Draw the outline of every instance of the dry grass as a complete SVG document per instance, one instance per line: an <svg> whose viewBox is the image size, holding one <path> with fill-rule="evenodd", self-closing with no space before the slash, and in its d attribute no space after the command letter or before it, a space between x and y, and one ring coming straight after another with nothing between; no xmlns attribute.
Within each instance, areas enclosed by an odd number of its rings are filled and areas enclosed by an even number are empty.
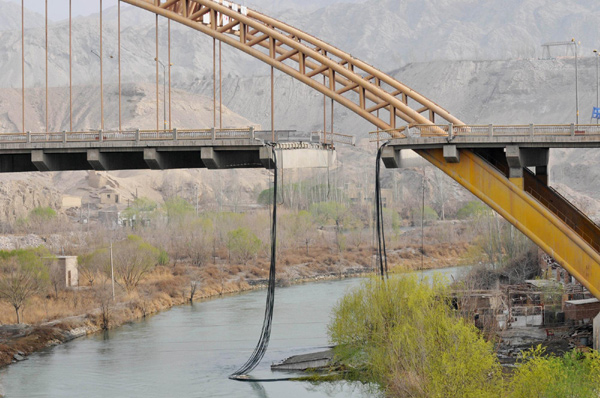
<svg viewBox="0 0 600 398"><path fill-rule="evenodd" d="M204 297L223 294L248 289L247 280L267 279L269 271L269 256L261 256L247 264L225 263L227 250L217 250L218 264L207 264L199 266L178 262L170 266L159 266L146 276L135 292L128 295L117 285L117 302L111 311L117 325L123 319L138 318L172 305L189 301L190 281L199 281L196 297ZM279 279L303 279L329 274L340 274L348 267L370 267L374 253L373 248L367 244L350 246L341 253L325 240L310 245L308 255L305 247L280 249L278 255ZM99 307L99 300L93 289L84 286L78 289L61 291L58 297L48 296L33 297L26 305L23 312L23 321L32 324L39 324L68 317L89 314ZM436 268L458 265L469 256L469 245L466 241L468 228L464 223L446 223L425 228L424 268ZM388 246L388 259L391 270L409 270L421 268L421 255L420 234L408 233L390 239ZM5 302L0 302L0 324L15 323L14 309ZM95 286L108 284L106 280L96 281ZM451 243L439 243L442 235ZM92 324L98 320L92 317Z"/></svg>

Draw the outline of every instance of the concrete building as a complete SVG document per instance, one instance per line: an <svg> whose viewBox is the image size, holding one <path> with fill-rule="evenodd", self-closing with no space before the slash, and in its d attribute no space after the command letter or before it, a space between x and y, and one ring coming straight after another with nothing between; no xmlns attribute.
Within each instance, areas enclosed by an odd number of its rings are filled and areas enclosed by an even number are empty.
<svg viewBox="0 0 600 398"><path fill-rule="evenodd" d="M82 198L78 196L64 195L63 194L62 201L62 207L63 209L76 208L80 208L82 205Z"/></svg>
<svg viewBox="0 0 600 398"><path fill-rule="evenodd" d="M57 267L62 280L65 282L64 287L74 287L78 286L78 263L77 256L57 256L53 265L53 267Z"/></svg>
<svg viewBox="0 0 600 398"><path fill-rule="evenodd" d="M99 194L101 204L116 204L120 203L120 196L118 192L112 189L106 189L102 190Z"/></svg>
<svg viewBox="0 0 600 398"><path fill-rule="evenodd" d="M590 299L574 300L569 300L564 302L565 319L568 321L572 321L576 323L592 323L594 319L600 312L600 301L595 298L588 298Z"/></svg>

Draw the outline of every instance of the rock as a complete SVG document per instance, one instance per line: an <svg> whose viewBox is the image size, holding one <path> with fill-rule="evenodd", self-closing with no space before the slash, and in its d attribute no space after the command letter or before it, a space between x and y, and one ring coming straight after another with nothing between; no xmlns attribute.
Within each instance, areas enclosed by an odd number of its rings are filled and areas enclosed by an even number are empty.
<svg viewBox="0 0 600 398"><path fill-rule="evenodd" d="M25 357L19 354L15 354L13 357L14 360L17 361L22 361L26 359Z"/></svg>

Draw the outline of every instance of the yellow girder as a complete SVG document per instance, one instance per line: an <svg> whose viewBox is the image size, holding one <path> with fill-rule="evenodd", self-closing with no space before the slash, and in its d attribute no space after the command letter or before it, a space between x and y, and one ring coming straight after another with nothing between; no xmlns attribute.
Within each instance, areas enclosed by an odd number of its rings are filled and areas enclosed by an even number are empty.
<svg viewBox="0 0 600 398"><path fill-rule="evenodd" d="M417 150L417 153L447 174L487 204L527 236L554 259L589 290L595 297L600 297L600 254L596 251L562 220L479 156L468 150L460 150L460 163L447 163L444 159L442 149Z"/></svg>

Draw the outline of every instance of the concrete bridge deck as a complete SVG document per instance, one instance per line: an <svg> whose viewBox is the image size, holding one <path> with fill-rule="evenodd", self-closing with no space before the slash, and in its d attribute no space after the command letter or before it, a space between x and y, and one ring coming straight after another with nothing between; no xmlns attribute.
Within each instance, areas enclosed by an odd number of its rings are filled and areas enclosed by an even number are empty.
<svg viewBox="0 0 600 398"><path fill-rule="evenodd" d="M170 169L183 168L200 168L219 169L272 167L272 148L269 143L272 139L271 131L257 131L249 129L213 129L154 131L144 130L108 132L101 131L48 133L0 134L0 172L56 171L77 170ZM284 162L279 165L285 168L314 167L326 167L331 164L333 155L332 144L323 140L333 138L322 133L305 133L286 130L275 132L275 150L285 151ZM338 134L339 139L346 137Z"/></svg>
<svg viewBox="0 0 600 398"><path fill-rule="evenodd" d="M459 148L492 148L505 147L509 145L517 145L521 147L559 148L574 147L600 147L600 125L596 124L590 125L494 125L461 125L445 124L443 125L410 125L399 129L378 131L370 133L371 141L383 142L390 140L389 145L410 149L440 148L446 145L453 145Z"/></svg>

